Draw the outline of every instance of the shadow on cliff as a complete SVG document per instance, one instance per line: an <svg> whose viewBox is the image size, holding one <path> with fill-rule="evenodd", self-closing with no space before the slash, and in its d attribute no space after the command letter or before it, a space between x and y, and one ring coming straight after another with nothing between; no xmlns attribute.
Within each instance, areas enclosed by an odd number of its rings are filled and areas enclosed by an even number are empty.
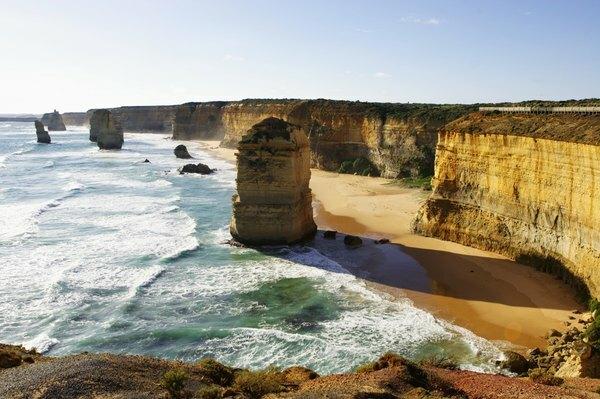
<svg viewBox="0 0 600 399"><path fill-rule="evenodd" d="M548 274L510 260L461 254L439 250L410 247L392 243L378 244L372 238L362 237L363 245L357 248L350 248L344 244L344 234L338 233L336 239L325 239L322 231L318 231L314 239L306 243L306 246L294 246L284 251L273 251L263 248L263 252L297 263L338 273L347 273L375 284L376 288L397 296L410 296L411 292L471 301L477 301L519 307L565 310L571 310L577 307L573 292L568 285Z"/></svg>

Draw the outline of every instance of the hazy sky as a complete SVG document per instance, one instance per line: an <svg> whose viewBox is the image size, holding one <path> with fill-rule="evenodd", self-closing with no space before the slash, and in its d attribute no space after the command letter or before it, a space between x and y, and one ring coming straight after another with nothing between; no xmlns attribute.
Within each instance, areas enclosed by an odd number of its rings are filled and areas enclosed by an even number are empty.
<svg viewBox="0 0 600 399"><path fill-rule="evenodd" d="M58 1L0 0L0 113L18 112L75 111L121 105L175 104L190 101L253 98L327 98L373 101L410 102L477 102L600 97L600 1L505 1L423 1L277 0L143 1Z"/></svg>

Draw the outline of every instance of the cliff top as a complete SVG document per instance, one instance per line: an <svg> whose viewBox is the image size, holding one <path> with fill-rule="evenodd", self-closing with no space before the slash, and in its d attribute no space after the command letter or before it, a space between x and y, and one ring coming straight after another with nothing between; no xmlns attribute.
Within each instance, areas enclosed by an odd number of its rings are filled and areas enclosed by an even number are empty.
<svg viewBox="0 0 600 399"><path fill-rule="evenodd" d="M269 117L256 124L249 130L247 134L242 137L240 144L252 144L265 143L271 141L284 141L293 144L305 144L306 139L304 136L304 140L296 133L300 133L300 127L289 123L281 119L273 117Z"/></svg>
<svg viewBox="0 0 600 399"><path fill-rule="evenodd" d="M476 112L447 124L442 131L473 134L496 134L522 136L594 145L600 145L600 116L592 115L583 116L567 114L485 114Z"/></svg>

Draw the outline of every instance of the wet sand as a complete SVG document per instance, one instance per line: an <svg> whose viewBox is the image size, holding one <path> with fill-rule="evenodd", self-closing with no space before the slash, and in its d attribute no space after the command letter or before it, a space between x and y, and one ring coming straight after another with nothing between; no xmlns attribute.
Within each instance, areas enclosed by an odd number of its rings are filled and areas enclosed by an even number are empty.
<svg viewBox="0 0 600 399"><path fill-rule="evenodd" d="M367 281L374 287L398 298L409 298L418 306L436 315L466 328L483 337L511 346L531 347L544 345L543 335L551 328L562 330L572 310L580 308L569 288L553 277L495 254L453 243L411 234L411 222L419 207L430 193L419 189L409 189L389 180L312 170L311 187L313 191L316 222L321 230L330 229L363 237L368 245L356 252L350 270ZM234 150L218 148L219 141L203 141L202 147L230 161L235 161ZM373 245L371 239L388 238L393 244Z"/></svg>

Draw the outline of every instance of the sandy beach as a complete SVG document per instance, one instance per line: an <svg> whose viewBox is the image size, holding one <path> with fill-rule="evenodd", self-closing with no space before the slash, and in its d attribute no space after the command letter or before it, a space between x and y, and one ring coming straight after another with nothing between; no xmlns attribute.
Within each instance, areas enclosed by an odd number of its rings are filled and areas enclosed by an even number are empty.
<svg viewBox="0 0 600 399"><path fill-rule="evenodd" d="M311 187L313 191L316 222L320 230L330 229L367 238L365 246L348 260L351 264L349 270L363 278L374 287L398 298L409 298L418 306L444 319L466 328L481 336L508 346L524 348L545 345L543 335L551 328L562 330L572 310L581 308L568 287L553 277L495 254L453 243L411 234L411 222L420 205L430 193L419 189L407 188L391 180L312 170ZM200 141L202 148L230 161L235 161L234 150L221 148L218 141ZM372 239L388 238L393 244L374 245ZM327 244L319 249L328 252Z"/></svg>

